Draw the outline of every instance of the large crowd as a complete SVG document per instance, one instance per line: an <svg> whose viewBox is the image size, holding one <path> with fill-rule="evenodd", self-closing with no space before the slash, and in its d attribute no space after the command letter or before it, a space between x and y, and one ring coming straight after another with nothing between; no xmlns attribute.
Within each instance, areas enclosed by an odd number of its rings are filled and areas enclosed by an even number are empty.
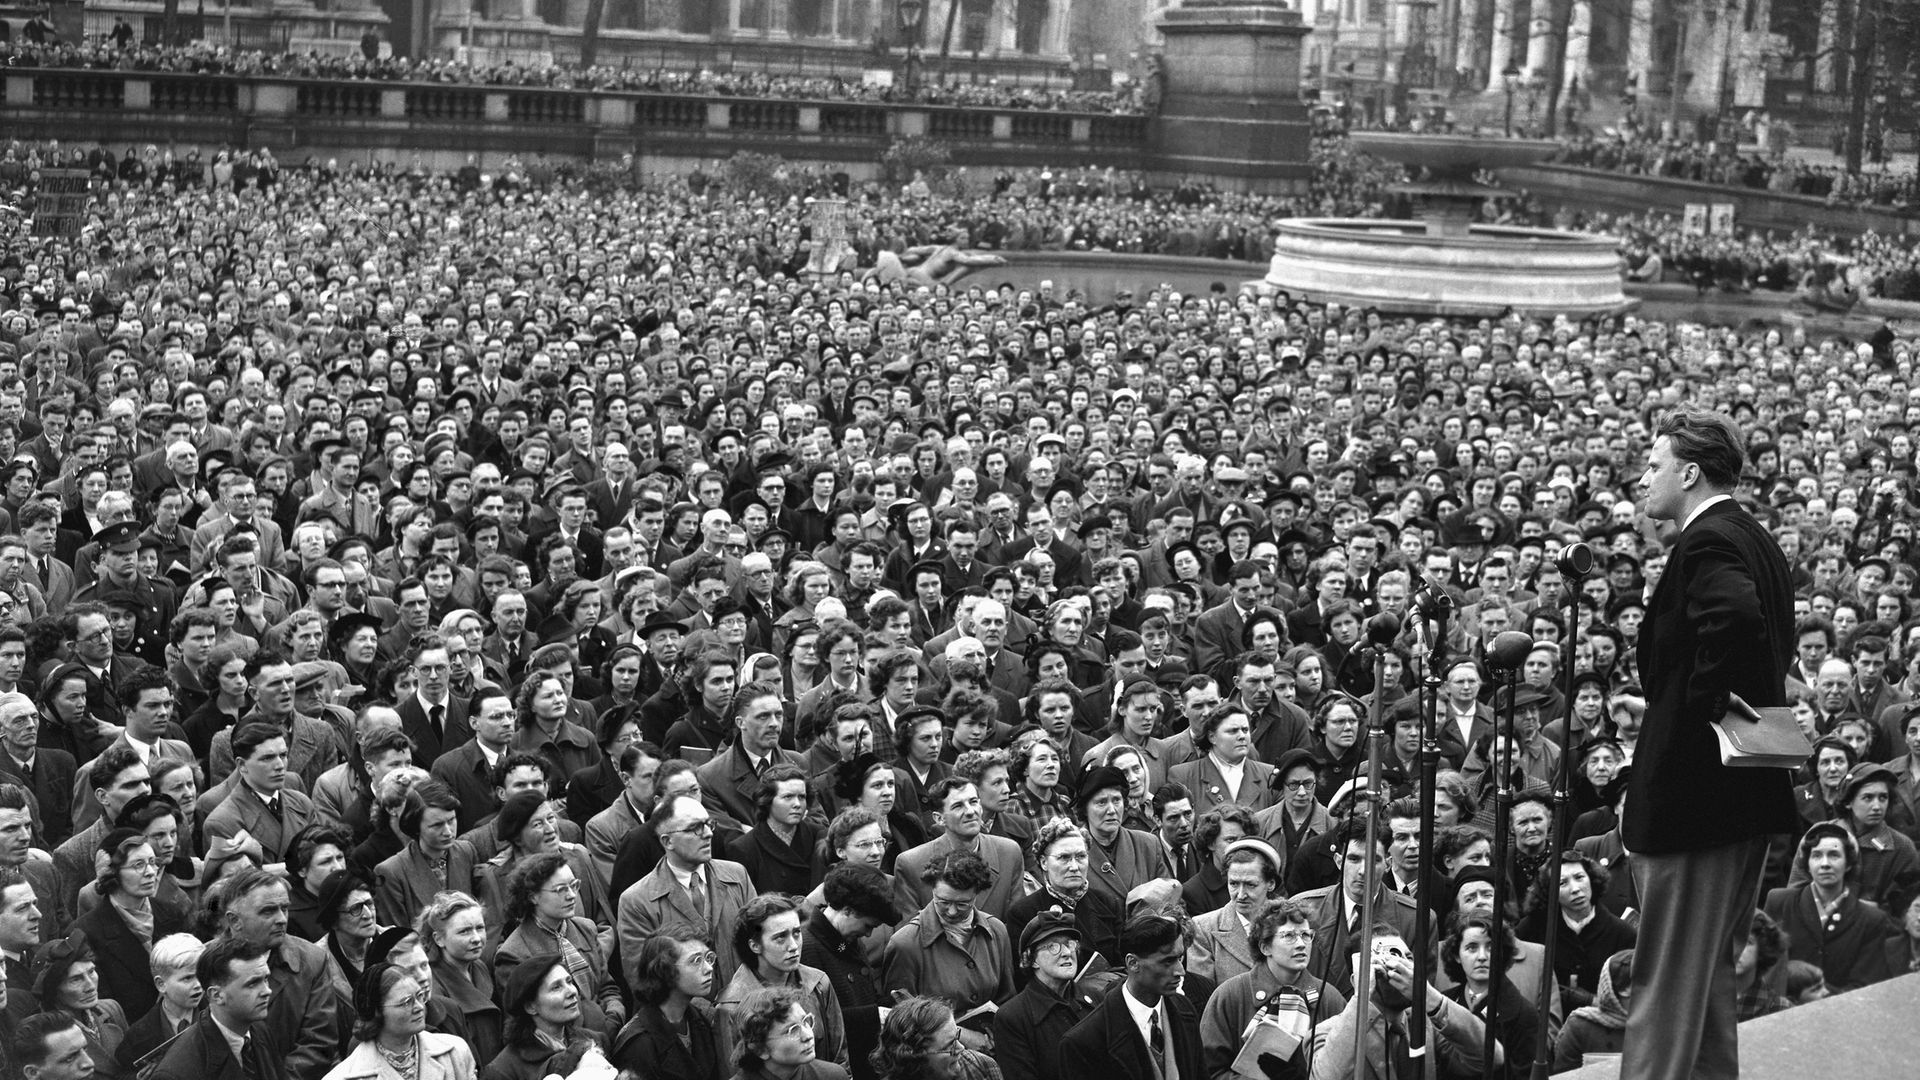
<svg viewBox="0 0 1920 1080"><path fill-rule="evenodd" d="M1358 1038L1393 1076L1406 1011L1424 1001L1440 1074L1522 1076L1619 1050L1632 997L1635 895L1616 819L1645 707L1635 646L1663 547L1634 506L1654 416L1680 401L1729 410L1752 435L1741 495L1780 540L1800 587L1793 701L1816 746L1799 779L1804 829L1778 838L1739 984L1744 1016L1920 970L1920 619L1912 594L1917 410L1911 343L1607 318L1408 319L1246 289L1085 296L1052 284L870 272L887 257L1003 229L1067 244L1105 228L1254 232L1277 205L1093 174L1005 175L974 196L869 189L852 202L857 266L813 276L805 196L727 189L724 176L639 183L625 168L440 174L409 166L281 168L268 154L103 170L104 149L21 145L0 161L0 183L30 183L30 160L79 160L102 178L77 239L9 231L0 265L0 1041L7 1074L40 1080L636 1077L937 1080L1345 1076ZM1312 200L1361 212L1386 174L1328 145ZM1437 832L1429 865L1418 844L1422 696L1435 708ZM1390 1022L1359 1030L1353 910L1375 915L1372 1007ZM1482 648L1508 629L1535 641L1512 672L1492 668ZM1366 792L1367 722L1383 712L1383 792ZM1596 575L1569 582L1557 558L1578 542L1600 552ZM1405 619L1401 635L1369 656L1361 631L1382 611ZM1409 610L1417 593L1453 601L1444 626Z"/></svg>
<svg viewBox="0 0 1920 1080"><path fill-rule="evenodd" d="M1915 204L1915 173L1910 170L1881 169L1850 172L1836 165L1823 165L1771 152L1765 132L1755 132L1761 146L1745 152L1724 142L1667 137L1659 132L1627 128L1581 133L1565 142L1553 159L1558 163L1619 172L1818 198L1830 204L1911 211Z"/></svg>
<svg viewBox="0 0 1920 1080"><path fill-rule="evenodd" d="M1146 112L1146 86L1136 81L1105 92L1011 81L929 77L908 81L868 80L861 74L809 75L747 70L684 70L603 64L586 67L565 64L473 63L448 57L383 55L377 37L353 54L269 52L206 42L164 45L109 38L75 43L51 39L34 41L0 42L0 54L13 66L132 72L204 74L332 80L402 82L631 91L710 96L844 102L871 102L1089 112L1136 115Z"/></svg>

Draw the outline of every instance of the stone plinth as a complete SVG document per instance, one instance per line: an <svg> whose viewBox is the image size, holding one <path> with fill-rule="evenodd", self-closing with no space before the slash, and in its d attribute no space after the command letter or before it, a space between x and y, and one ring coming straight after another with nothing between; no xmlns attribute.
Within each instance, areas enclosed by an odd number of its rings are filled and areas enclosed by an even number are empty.
<svg viewBox="0 0 1920 1080"><path fill-rule="evenodd" d="M1152 132L1159 169L1168 173L1206 173L1228 186L1260 191L1304 190L1308 175L1310 128L1307 109L1300 99L1301 39L1310 31L1297 10L1278 0L1190 0L1166 12L1157 23L1165 39L1161 70L1163 94Z"/></svg>
<svg viewBox="0 0 1920 1080"><path fill-rule="evenodd" d="M1527 228L1474 225L1466 238L1430 234L1423 223L1370 219L1291 219L1276 224L1275 252L1265 282L1268 287L1323 302L1376 307L1389 313L1452 316L1497 315L1509 308L1531 313L1564 313L1581 316L1622 311L1634 306L1622 289L1621 262L1614 238Z"/></svg>

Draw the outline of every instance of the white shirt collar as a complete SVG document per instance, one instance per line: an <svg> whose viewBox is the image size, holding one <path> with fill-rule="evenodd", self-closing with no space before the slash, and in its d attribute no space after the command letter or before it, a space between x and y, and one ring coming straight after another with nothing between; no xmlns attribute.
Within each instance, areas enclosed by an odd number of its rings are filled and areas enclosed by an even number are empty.
<svg viewBox="0 0 1920 1080"><path fill-rule="evenodd" d="M1228 794L1237 797L1243 782L1246 767L1244 759L1239 765L1229 765L1214 752L1210 751L1208 756L1228 788Z"/></svg>
<svg viewBox="0 0 1920 1080"><path fill-rule="evenodd" d="M140 756L143 762L151 764L156 743L145 742L136 738L128 731L125 736L127 742Z"/></svg>
<svg viewBox="0 0 1920 1080"><path fill-rule="evenodd" d="M1725 492L1710 497L1698 505L1686 518L1682 524L1682 532L1688 527L1707 509L1723 501L1730 501L1733 497Z"/></svg>
<svg viewBox="0 0 1920 1080"><path fill-rule="evenodd" d="M1141 1035L1143 1041L1151 1047L1150 1034L1150 1018L1160 1011L1161 1006L1147 1006L1133 995L1130 988L1123 982L1122 987L1123 999L1129 1012ZM1162 1027L1163 1034L1167 1029L1163 1022Z"/></svg>

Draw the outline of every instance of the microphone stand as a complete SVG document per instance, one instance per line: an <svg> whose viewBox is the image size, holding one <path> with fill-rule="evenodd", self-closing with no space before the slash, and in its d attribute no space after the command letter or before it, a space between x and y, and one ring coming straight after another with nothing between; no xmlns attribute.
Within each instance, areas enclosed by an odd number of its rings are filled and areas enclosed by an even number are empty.
<svg viewBox="0 0 1920 1080"><path fill-rule="evenodd" d="M1368 781L1366 791L1358 797L1365 800L1366 830L1363 898L1360 902L1360 936L1357 957L1359 963L1355 979L1357 1036L1354 1045L1354 1077L1364 1076L1367 1068L1366 1051L1366 1033L1370 1030L1373 984L1372 943L1381 868L1378 856L1378 831L1382 809L1381 777L1388 734L1384 725L1384 699L1380 689L1384 682L1386 646L1376 642L1371 645L1374 662L1375 691L1370 707L1368 745ZM1398 620L1392 620L1392 630L1387 637L1389 643L1398 630ZM1344 888L1344 873L1340 887Z"/></svg>
<svg viewBox="0 0 1920 1080"><path fill-rule="evenodd" d="M1426 643L1420 691L1425 700L1415 700L1422 731L1419 755L1420 780L1417 791L1420 802L1420 825L1418 855L1419 876L1416 891L1418 917L1415 924L1413 1005L1408 1022L1409 1044L1423 1052L1427 1044L1427 996L1431 978L1432 859L1437 827L1435 789L1440 749L1438 739L1441 696L1447 661L1447 621L1453 604L1449 595L1442 590L1424 591L1425 602L1412 612L1417 635Z"/></svg>
<svg viewBox="0 0 1920 1080"><path fill-rule="evenodd" d="M1571 822L1567 819L1570 809L1574 753L1572 705L1575 673L1570 650L1562 646L1561 681L1565 712L1563 744L1552 800L1553 814L1549 830L1546 866L1558 868L1563 848L1562 838L1570 834ZM1539 1029L1536 1035L1531 1080L1546 1080L1549 1075L1548 1012L1556 978L1554 967L1560 915L1560 897L1557 885L1546 893L1545 902L1542 963L1545 976L1537 995ZM1566 610L1570 629L1577 618L1578 584L1592 569L1591 555L1585 544L1578 544L1559 560L1566 582L1561 600Z"/></svg>
<svg viewBox="0 0 1920 1080"><path fill-rule="evenodd" d="M1507 847L1510 839L1509 813L1514 795L1511 776L1513 739L1502 732L1512 732L1518 670L1528 648L1503 648L1524 638L1530 647L1531 638L1523 632L1511 631L1499 635L1487 650L1487 661L1498 685L1505 688L1502 716L1496 721L1488 767L1495 770L1495 804L1493 848L1496 872L1492 914L1491 965L1492 976L1484 1023L1483 1074L1486 1080L1495 1080L1499 1070L1495 1064L1498 1000L1509 959L1502 930L1505 919L1510 866Z"/></svg>

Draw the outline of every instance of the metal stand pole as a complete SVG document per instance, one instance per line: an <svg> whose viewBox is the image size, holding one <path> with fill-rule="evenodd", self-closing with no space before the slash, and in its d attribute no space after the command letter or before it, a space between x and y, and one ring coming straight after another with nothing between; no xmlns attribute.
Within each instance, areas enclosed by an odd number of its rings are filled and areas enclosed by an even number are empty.
<svg viewBox="0 0 1920 1080"><path fill-rule="evenodd" d="M1574 751L1572 705L1575 673L1570 649L1563 646L1561 680L1566 711L1562 749L1552 802L1553 814L1549 830L1546 866L1557 868L1563 848L1562 839L1570 833L1571 788ZM1539 989L1537 1003L1539 1022L1531 1073L1532 1080L1546 1080L1549 1074L1548 1014L1555 978L1554 967L1560 911L1559 891L1556 884L1546 897L1543 963L1546 978ZM1569 636L1577 616L1580 582L1592 572L1594 561L1590 547L1582 542L1569 546L1555 562L1565 579L1561 601L1567 613Z"/></svg>
<svg viewBox="0 0 1920 1080"><path fill-rule="evenodd" d="M1496 1024L1499 992L1509 960L1501 927L1505 923L1509 872L1507 847L1509 840L1509 815L1514 793L1511 784L1512 732L1517 674L1533 644L1530 634L1509 630L1498 635L1486 650L1486 661L1498 684L1505 689L1503 714L1496 723L1488 766L1495 770L1495 811L1493 847L1496 873L1493 902L1492 973L1484 1026L1483 1075L1489 1080L1496 1078Z"/></svg>
<svg viewBox="0 0 1920 1080"><path fill-rule="evenodd" d="M1357 997L1357 1031L1362 1034L1355 1042L1354 1076L1362 1076L1366 1068L1365 1032L1369 1031L1373 974L1371 955L1377 895L1381 873L1378 840L1382 809L1381 778L1388 735L1384 725L1384 698L1377 690L1385 678L1384 648L1376 644L1373 648L1376 691L1370 708L1368 746L1368 781L1366 791L1358 797L1364 800L1367 827L1366 834L1363 896L1360 902L1360 934L1355 989ZM1374 629L1389 624L1388 641L1398 632L1398 620L1388 612L1373 618Z"/></svg>
<svg viewBox="0 0 1920 1080"><path fill-rule="evenodd" d="M1419 702L1422 731L1419 759L1421 777L1418 791L1421 807L1419 846L1420 877L1417 884L1418 917L1415 928L1413 1005L1408 1020L1409 1044L1423 1053L1426 1046L1427 994L1431 978L1430 920L1433 847L1436 830L1435 785L1439 756L1438 736L1441 695L1447 664L1447 621L1453 607L1449 593L1422 588L1413 601L1417 647L1424 646L1422 689L1424 700Z"/></svg>

